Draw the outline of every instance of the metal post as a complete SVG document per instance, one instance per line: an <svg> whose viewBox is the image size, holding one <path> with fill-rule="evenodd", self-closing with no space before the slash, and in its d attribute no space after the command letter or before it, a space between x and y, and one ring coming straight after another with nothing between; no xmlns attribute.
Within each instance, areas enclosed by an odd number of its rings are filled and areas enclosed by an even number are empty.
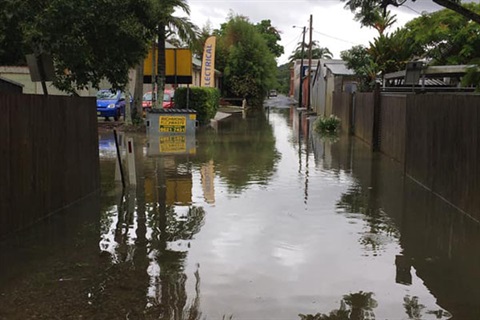
<svg viewBox="0 0 480 320"><path fill-rule="evenodd" d="M309 58L308 67L308 80L307 78L308 87L307 106L307 110L311 110L311 76L312 56L312 31L313 17L314 16L310 15L310 20L309 39L309 53L308 60Z"/></svg>
<svg viewBox="0 0 480 320"><path fill-rule="evenodd" d="M121 160L121 156L118 143L117 133L115 129L113 129L115 144L117 156L117 160L119 164L120 173L121 175L122 187L125 188L125 181L123 169Z"/></svg>
<svg viewBox="0 0 480 320"><path fill-rule="evenodd" d="M304 47L305 39L306 27L303 27L303 36L302 40L301 57L300 75L299 94L299 100L298 105L299 103L299 108L302 108L303 104L303 94L302 90L303 84L303 65Z"/></svg>
<svg viewBox="0 0 480 320"><path fill-rule="evenodd" d="M48 92L46 84L46 74L43 62L44 62L44 60L41 54L37 54L39 55L36 55L36 60L38 68L39 73L41 80L42 89L45 96L48 96Z"/></svg>
<svg viewBox="0 0 480 320"><path fill-rule="evenodd" d="M152 109L156 107L156 44L154 39L152 49L152 70L151 81L152 91L151 89L152 95L152 103L151 107Z"/></svg>

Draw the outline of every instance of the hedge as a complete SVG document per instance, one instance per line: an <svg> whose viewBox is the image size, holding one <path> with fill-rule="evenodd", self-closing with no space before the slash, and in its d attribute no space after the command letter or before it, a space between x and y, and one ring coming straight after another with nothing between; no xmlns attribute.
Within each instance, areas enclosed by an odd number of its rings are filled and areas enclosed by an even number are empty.
<svg viewBox="0 0 480 320"><path fill-rule="evenodd" d="M176 108L183 109L187 109L187 91L189 92L188 109L193 109L197 111L197 119L201 125L208 124L210 119L214 118L219 106L220 94L219 90L215 88L205 87L191 87L187 89L186 87L176 88L174 99Z"/></svg>

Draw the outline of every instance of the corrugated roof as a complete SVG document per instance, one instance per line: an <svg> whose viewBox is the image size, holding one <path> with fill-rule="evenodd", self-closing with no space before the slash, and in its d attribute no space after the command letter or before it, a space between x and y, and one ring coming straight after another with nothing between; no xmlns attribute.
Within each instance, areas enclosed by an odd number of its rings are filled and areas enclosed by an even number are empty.
<svg viewBox="0 0 480 320"><path fill-rule="evenodd" d="M346 63L347 62L341 61L339 62L329 63L325 63L326 68L332 72L332 74L337 75L355 75L354 71L350 69L347 68Z"/></svg>

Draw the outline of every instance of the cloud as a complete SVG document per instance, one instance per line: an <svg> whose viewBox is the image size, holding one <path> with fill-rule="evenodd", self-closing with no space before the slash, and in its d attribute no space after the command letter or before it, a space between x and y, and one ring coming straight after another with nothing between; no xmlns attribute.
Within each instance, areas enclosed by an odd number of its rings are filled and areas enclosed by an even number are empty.
<svg viewBox="0 0 480 320"><path fill-rule="evenodd" d="M329 48L336 58L340 58L340 52L358 44L367 45L376 35L376 31L368 28L362 28L359 23L353 20L353 14L344 8L344 3L339 0L188 0L191 11L190 19L200 27L205 26L208 20L213 28L219 28L221 23L226 21L230 12L248 17L253 24L258 22L269 19L272 23L281 33L282 39L281 43L285 49L285 53L278 59L278 63L282 64L288 61L288 57L293 51L302 38L302 26L308 27L310 13L313 17L312 39L319 42L320 46ZM432 12L443 8L428 0L418 0L414 2L410 0L400 7L389 7L393 14L397 14L397 23L394 28L400 27L413 18L420 16L422 12ZM309 29L306 36L306 42L309 41ZM478 3L480 0L471 0ZM297 26L301 28L292 27Z"/></svg>

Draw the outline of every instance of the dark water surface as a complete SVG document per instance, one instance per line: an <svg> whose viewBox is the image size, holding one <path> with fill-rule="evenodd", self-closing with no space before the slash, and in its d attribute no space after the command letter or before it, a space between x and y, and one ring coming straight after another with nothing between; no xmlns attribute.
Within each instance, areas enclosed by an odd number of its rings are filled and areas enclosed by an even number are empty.
<svg viewBox="0 0 480 320"><path fill-rule="evenodd" d="M189 137L165 140L137 135L121 136L134 147L125 160L126 174L136 182L122 195L112 133L99 134L103 191L54 216L35 228L19 233L2 244L0 256L0 319L302 319L480 319L480 227L402 175L401 168L389 159L371 152L361 141L350 138L323 139L315 135L308 140L300 135L290 108L272 108L269 114L243 119L239 116L214 130L199 130L192 142Z"/></svg>

